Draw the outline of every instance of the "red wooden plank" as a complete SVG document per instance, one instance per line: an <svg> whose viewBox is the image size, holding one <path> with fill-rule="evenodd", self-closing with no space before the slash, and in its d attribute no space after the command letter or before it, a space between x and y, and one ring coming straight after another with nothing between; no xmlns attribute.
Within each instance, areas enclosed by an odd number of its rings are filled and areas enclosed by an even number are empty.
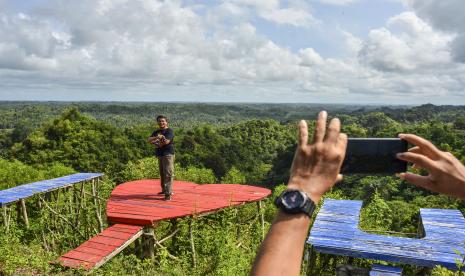
<svg viewBox="0 0 465 276"><path fill-rule="evenodd" d="M114 251L115 247L116 246L106 244L104 243L94 241L94 238L92 238L92 239L85 242L80 246L92 247L91 248L99 249L105 251L110 251L110 252Z"/></svg>
<svg viewBox="0 0 465 276"><path fill-rule="evenodd" d="M115 227L110 228L113 230L111 231L116 231L130 234L134 234L133 235L140 231L141 230L135 231L131 229L123 228Z"/></svg>
<svg viewBox="0 0 465 276"><path fill-rule="evenodd" d="M109 230L108 229L104 231L100 234L102 236L121 239L127 240L135 234L133 233L127 233L115 231Z"/></svg>
<svg viewBox="0 0 465 276"><path fill-rule="evenodd" d="M84 253L91 254L104 257L108 255L115 250L111 249L113 250L103 250L90 247L84 246L81 245L72 251L76 251Z"/></svg>
<svg viewBox="0 0 465 276"><path fill-rule="evenodd" d="M135 214L134 212L126 211L107 211L107 218L114 217L126 218L131 219L135 219L140 221L144 221L145 223L144 225L148 223L152 223L155 219L161 218L154 215L149 215ZM135 223L123 222L119 222L122 223L134 224Z"/></svg>
<svg viewBox="0 0 465 276"><path fill-rule="evenodd" d="M136 234L140 229L141 231L142 227L134 225L122 224L115 224L113 225L109 228L106 229L120 228L131 229L135 231Z"/></svg>
<svg viewBox="0 0 465 276"><path fill-rule="evenodd" d="M117 213L130 214L141 215L149 217L160 217L160 213L161 214L178 211L183 211L187 212L193 209L194 206L177 205L173 205L168 208L146 207L140 207L140 208L129 205L129 206L120 205L116 205L110 204L112 205L107 206L107 213Z"/></svg>
<svg viewBox="0 0 465 276"><path fill-rule="evenodd" d="M154 222L151 220L143 219L131 217L126 217L119 215L116 214L115 216L109 215L107 215L107 219L112 222L117 223L124 223L138 225L144 226L149 225L150 225Z"/></svg>
<svg viewBox="0 0 465 276"><path fill-rule="evenodd" d="M95 263L99 261L103 258L102 256L98 256L93 254L80 252L78 251L73 250L63 255L62 257L79 260L91 263Z"/></svg>
<svg viewBox="0 0 465 276"><path fill-rule="evenodd" d="M115 212L120 210L123 211L132 211L140 214L141 213L149 213L162 209L168 210L174 208L166 208L154 206L138 206L130 204L116 204L112 203L108 205L107 206L107 210L111 211L115 211Z"/></svg>
<svg viewBox="0 0 465 276"><path fill-rule="evenodd" d="M92 241L96 243L99 243L108 245L118 247L122 245L127 240L124 240L113 238L102 236L97 236L93 238L92 237Z"/></svg>
<svg viewBox="0 0 465 276"><path fill-rule="evenodd" d="M143 213L137 214L126 213L123 211L107 211L107 216L112 216L117 215L115 216L121 215L122 217L126 217L137 218L143 220L151 221L153 217L156 217L153 215L147 215ZM127 223L130 224L132 223Z"/></svg>
<svg viewBox="0 0 465 276"><path fill-rule="evenodd" d="M58 260L59 263L64 266L73 268L78 269L82 268L83 269L89 269L95 265L95 263L91 263L79 260L69 258L61 257Z"/></svg>

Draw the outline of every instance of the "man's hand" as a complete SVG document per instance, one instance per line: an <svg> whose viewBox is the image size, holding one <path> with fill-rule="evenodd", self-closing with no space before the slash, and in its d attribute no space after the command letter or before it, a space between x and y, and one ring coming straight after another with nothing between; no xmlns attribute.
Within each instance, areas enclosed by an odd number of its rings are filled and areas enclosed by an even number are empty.
<svg viewBox="0 0 465 276"><path fill-rule="evenodd" d="M414 146L405 153L397 154L399 159L413 163L415 167L422 168L429 172L428 176L423 176L411 173L402 173L399 175L401 179L404 179L410 183L432 191L465 199L465 166L449 152L444 152L436 148L431 142L413 134L400 134L399 138L404 139Z"/></svg>
<svg viewBox="0 0 465 276"><path fill-rule="evenodd" d="M327 113L323 111L319 113L312 144L308 144L308 129L305 121L299 122L299 139L291 169L291 173L288 188L305 191L314 202L318 203L322 195L332 187L338 180L342 179L342 175L338 175L345 153L347 142L347 136L340 133L340 123L338 119L332 119L326 132ZM299 275L304 246L311 219L305 214L289 214L279 210L277 215L258 253L250 275Z"/></svg>
<svg viewBox="0 0 465 276"><path fill-rule="evenodd" d="M299 124L299 133L298 146L296 150L291 169L291 176L288 184L288 188L299 189L305 191L314 202L318 203L322 195L326 192L337 182L343 179L339 173L345 154L347 143L347 135L340 133L340 121L336 118L332 119L326 131L327 111L321 111L318 116L314 133L312 143L308 145L308 129L307 124L303 119Z"/></svg>

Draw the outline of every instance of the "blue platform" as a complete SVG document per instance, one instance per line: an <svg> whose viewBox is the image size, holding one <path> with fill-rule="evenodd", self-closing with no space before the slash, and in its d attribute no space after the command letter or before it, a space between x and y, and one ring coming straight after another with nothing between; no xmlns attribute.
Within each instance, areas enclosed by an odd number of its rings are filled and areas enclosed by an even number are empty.
<svg viewBox="0 0 465 276"><path fill-rule="evenodd" d="M317 252L378 260L428 267L440 265L450 269L457 269L456 264L460 257L454 250L465 254L465 219L460 211L444 209L420 209L421 231L425 236L418 239L371 234L363 231L358 228L362 202L360 201L326 199L313 225L307 242L311 244Z"/></svg>
<svg viewBox="0 0 465 276"><path fill-rule="evenodd" d="M77 183L94 179L104 175L101 173L77 173L75 174L66 176L42 181L35 182L18 186L8 189L0 191L0 207L13 203L21 199L25 199L34 195L40 193L48 192L56 189L65 187L73 185Z"/></svg>
<svg viewBox="0 0 465 276"><path fill-rule="evenodd" d="M372 269L369 274L369 276L395 276L402 275L402 269L400 268L382 265L378 264L374 264L372 267Z"/></svg>

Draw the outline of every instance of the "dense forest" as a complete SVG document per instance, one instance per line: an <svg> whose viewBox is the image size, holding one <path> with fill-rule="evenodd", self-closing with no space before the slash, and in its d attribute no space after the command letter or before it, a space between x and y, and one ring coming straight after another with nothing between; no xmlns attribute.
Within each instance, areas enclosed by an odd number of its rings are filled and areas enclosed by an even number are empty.
<svg viewBox="0 0 465 276"><path fill-rule="evenodd" d="M145 141L155 127L155 116L162 113L168 117L175 132L176 162L176 179L204 183L235 183L263 186L273 190L273 195L265 201L263 212L268 228L276 211L271 201L284 189L296 144L296 122L301 119L308 119L310 128L316 115L322 108L341 119L343 131L351 137L395 137L399 133L415 133L428 139L443 150L449 151L465 164L465 106L365 106L286 104L211 104L189 103L130 103L0 102L0 189L77 172L103 172L106 176L97 190L102 204L116 185L133 179L158 178L157 161L153 156L154 148ZM249 204L236 208L232 208L195 220L195 242L198 249L196 266L192 266L188 238L188 220L181 219L164 222L156 228L156 236L163 239L175 224L181 231L157 248L155 261L138 259L134 254L134 248L129 248L93 273L116 275L164 274L185 275L247 275L262 237L256 205ZM90 197L76 201L76 190L68 189L58 198L49 201L41 197L29 199L27 203L31 214L31 227L27 230L20 220L13 219L11 225L0 232L0 274L40 274L81 273L77 271L65 271L50 262L99 232L96 212L104 213ZM416 236L419 208L455 208L465 213L465 202L436 194L412 186L394 176L370 176L356 175L347 177L325 196L330 198L363 200L361 227L364 231L393 232L402 236ZM316 265L322 274L333 275L335 264L347 261L344 257L331 257L328 265L328 256L319 255ZM87 207L76 213L67 209L70 201ZM359 259L353 262L357 265L368 268L373 261ZM442 268L435 268L432 275L454 275ZM419 268L405 265L403 273L414 274Z"/></svg>

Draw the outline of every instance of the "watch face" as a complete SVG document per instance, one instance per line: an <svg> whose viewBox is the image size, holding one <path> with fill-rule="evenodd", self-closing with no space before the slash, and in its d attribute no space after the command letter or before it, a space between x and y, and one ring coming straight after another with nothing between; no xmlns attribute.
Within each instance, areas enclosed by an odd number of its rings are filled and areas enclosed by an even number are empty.
<svg viewBox="0 0 465 276"><path fill-rule="evenodd" d="M304 202L304 198L300 192L298 191L289 191L285 193L284 193L282 197L282 202L287 208L292 209L301 207Z"/></svg>

